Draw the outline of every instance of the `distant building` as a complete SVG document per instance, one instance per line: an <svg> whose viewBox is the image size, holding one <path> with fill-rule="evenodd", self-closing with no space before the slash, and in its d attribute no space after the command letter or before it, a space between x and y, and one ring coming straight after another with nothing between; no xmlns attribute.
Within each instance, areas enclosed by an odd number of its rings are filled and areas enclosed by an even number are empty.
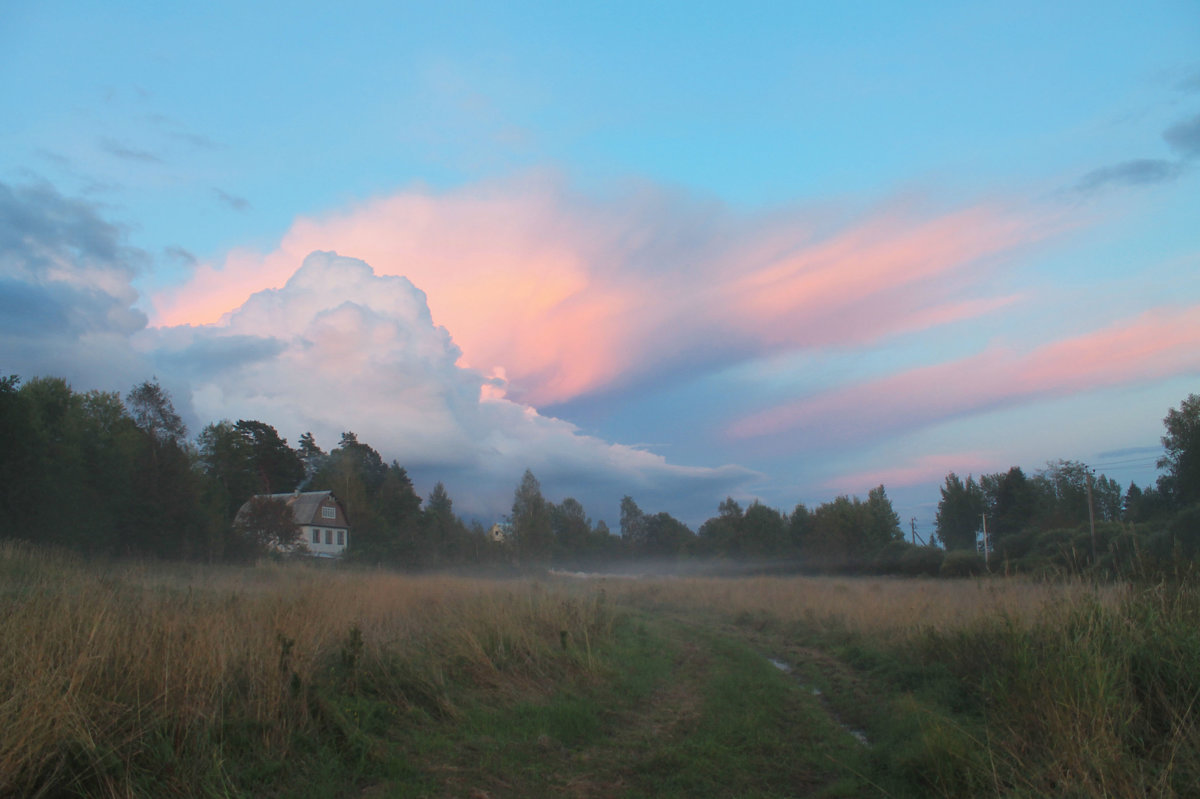
<svg viewBox="0 0 1200 799"><path fill-rule="evenodd" d="M292 510L294 520L299 530L299 542L304 544L311 556L323 558L337 558L343 555L349 543L349 525L343 506L330 490L262 495L258 497L282 501ZM239 517L245 512L249 504L249 499L238 512Z"/></svg>
<svg viewBox="0 0 1200 799"><path fill-rule="evenodd" d="M488 539L497 543L501 543L510 539L513 534L513 527L511 522L505 521L495 523L487 532Z"/></svg>

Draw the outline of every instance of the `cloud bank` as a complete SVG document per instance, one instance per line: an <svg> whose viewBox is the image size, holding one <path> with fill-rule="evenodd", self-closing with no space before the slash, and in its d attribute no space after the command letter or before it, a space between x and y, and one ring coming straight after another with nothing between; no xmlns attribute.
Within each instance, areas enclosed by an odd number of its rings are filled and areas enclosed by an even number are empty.
<svg viewBox="0 0 1200 799"><path fill-rule="evenodd" d="M738 467L704 468L672 465L659 455L585 435L568 423L491 393L489 378L458 363L462 355L445 328L434 324L424 293L405 277L379 275L365 262L325 251L311 253L281 288L258 291L216 325L165 327L145 332L142 343L162 367L189 379L195 411L201 419L254 418L269 421L288 436L311 430L326 448L335 446L342 431L353 430L363 440L408 468L418 481L443 480L463 511L489 514L505 507L524 469L532 468L551 497L571 492L595 512L612 516L622 493L632 493L683 514L693 501L732 492L756 474Z"/></svg>
<svg viewBox="0 0 1200 799"><path fill-rule="evenodd" d="M273 253L232 252L220 263L201 265L184 287L153 297L159 325L211 323L240 306L252 292L282 286L303 256L314 250L333 250L365 259L382 275L404 275L427 291L433 320L453 332L464 365L500 379L509 397L539 407L730 363L747 355L809 347L849 347L991 311L1006 302L978 291L1006 255L1049 236L1056 226L988 203L950 212L931 212L909 197L857 216L802 209L749 216L643 185L603 198L580 197L552 178L540 176L437 194L417 189L374 200L341 213L296 221Z"/></svg>
<svg viewBox="0 0 1200 799"><path fill-rule="evenodd" d="M134 308L138 295L131 282L146 259L145 253L124 244L122 230L104 220L92 204L64 197L48 185L13 187L0 182L0 369L4 374L72 376L89 388L122 389L132 384L147 366L129 344L129 336L146 325L146 316Z"/></svg>

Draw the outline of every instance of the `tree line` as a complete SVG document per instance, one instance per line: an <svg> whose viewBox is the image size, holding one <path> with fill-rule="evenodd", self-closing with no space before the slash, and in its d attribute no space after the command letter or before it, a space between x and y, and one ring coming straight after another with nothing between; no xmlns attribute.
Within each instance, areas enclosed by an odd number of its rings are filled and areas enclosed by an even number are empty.
<svg viewBox="0 0 1200 799"><path fill-rule="evenodd" d="M936 518L936 537L964 569L982 570L983 554L969 558L960 553L974 553L984 547L998 567L1021 571L1101 570L1113 573L1144 571L1159 573L1189 566L1200 556L1200 396L1192 394L1164 417L1163 454L1157 464L1161 472L1154 485L1141 487L1132 481L1127 488L1078 461L1056 460L1031 476L1015 465L1006 472L967 477L964 482L955 472L945 476ZM986 521L987 541L981 540Z"/></svg>
<svg viewBox="0 0 1200 799"><path fill-rule="evenodd" d="M906 540L884 485L870 489L866 499L843 495L813 508L798 503L789 513L754 501L745 507L728 497L696 531L666 512L645 512L630 495L621 499L619 531L589 518L582 504L570 496L557 503L544 498L537 478L527 470L515 488L510 515L493 532L456 514L452 499L441 482L422 500L405 470L347 430L328 452L307 432L293 448L270 424L253 419L210 423L191 439L167 392L153 380L137 385L123 398L115 392L76 392L61 378L20 379L14 375L0 379L0 514L4 535L93 553L234 562L261 557L275 549L252 525L235 523L238 511L253 495L331 489L344 505L353 530L347 557L369 563L418 569L494 564L580 569L635 559L749 561L788 570L930 574L978 571L977 530L986 515L996 557L1024 567L1098 562L1120 548L1193 557L1197 554L1200 401L1194 395L1167 415L1165 472L1154 487L1122 489L1107 477L1094 478L1083 464L1061 460L1028 478L1019 467L978 478L947 475L938 507L937 540L920 547ZM1095 554L1078 540L1087 518L1089 488L1100 548Z"/></svg>

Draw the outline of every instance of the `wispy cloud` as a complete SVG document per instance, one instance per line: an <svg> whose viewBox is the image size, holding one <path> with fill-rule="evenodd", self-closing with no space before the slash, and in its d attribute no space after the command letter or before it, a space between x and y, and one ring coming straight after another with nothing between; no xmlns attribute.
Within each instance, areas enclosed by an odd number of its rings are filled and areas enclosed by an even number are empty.
<svg viewBox="0 0 1200 799"><path fill-rule="evenodd" d="M1200 70L1196 70L1183 78L1176 83L1176 88L1180 91L1187 93L1195 93L1200 92Z"/></svg>
<svg viewBox="0 0 1200 799"><path fill-rule="evenodd" d="M557 180L537 177L437 194L413 190L319 218L298 220L272 253L231 252L221 264L200 266L190 284L154 298L159 324L214 322L256 290L283 285L309 251L333 249L364 258L383 274L406 276L427 293L435 322L452 331L464 364L491 376L503 374L510 397L542 407L594 392L660 378L664 371L706 368L753 354L868 342L899 331L917 330L991 311L1012 299L991 297L982 288L1011 252L1052 235L1056 225L989 204L948 212L927 211L910 198L850 219L834 219L828 212L797 210L749 217L647 186L602 199L572 193Z"/></svg>
<svg viewBox="0 0 1200 799"><path fill-rule="evenodd" d="M218 188L213 189L216 196L223 204L236 211L241 212L248 210L251 207L249 201L242 197L230 194Z"/></svg>
<svg viewBox="0 0 1200 799"><path fill-rule="evenodd" d="M978 474L997 467L992 459L985 454L977 452L957 452L953 453L933 453L920 456L894 466L844 474L829 478L822 484L825 489L840 493L865 492L875 486L902 487L940 482L950 472L964 473L971 472Z"/></svg>
<svg viewBox="0 0 1200 799"><path fill-rule="evenodd" d="M745 417L730 426L727 433L736 440L790 434L794 443L817 444L846 443L915 430L935 423L1043 397L1065 396L1082 391L1186 374L1200 369L1200 307L1161 307L1086 335L1054 342L1024 354L996 347L964 359L929 366L825 392Z"/></svg>
<svg viewBox="0 0 1200 799"><path fill-rule="evenodd" d="M1190 119L1182 120L1168 128L1162 135L1168 144L1186 158L1191 158L1200 155L1200 113Z"/></svg>
<svg viewBox="0 0 1200 799"><path fill-rule="evenodd" d="M111 155L126 160L149 164L158 164L163 162L159 156L149 151L135 148L108 137L100 139L100 148Z"/></svg>
<svg viewBox="0 0 1200 799"><path fill-rule="evenodd" d="M1169 146L1179 154L1180 160L1153 158L1133 159L1093 170L1084 175L1076 182L1074 189L1081 194L1092 194L1110 187L1142 186L1170 182L1180 177L1188 160L1200 154L1200 114L1192 118L1182 120L1167 128L1163 133L1163 138Z"/></svg>
<svg viewBox="0 0 1200 799"><path fill-rule="evenodd" d="M195 255L183 247L175 246L170 246L164 249L164 254L169 258L190 267L194 267L198 264L198 260Z"/></svg>
<svg viewBox="0 0 1200 799"><path fill-rule="evenodd" d="M1081 193L1092 193L1111 186L1139 186L1171 181L1179 176L1182 168L1180 164L1174 161L1162 159L1136 159L1094 170L1081 177L1074 188Z"/></svg>

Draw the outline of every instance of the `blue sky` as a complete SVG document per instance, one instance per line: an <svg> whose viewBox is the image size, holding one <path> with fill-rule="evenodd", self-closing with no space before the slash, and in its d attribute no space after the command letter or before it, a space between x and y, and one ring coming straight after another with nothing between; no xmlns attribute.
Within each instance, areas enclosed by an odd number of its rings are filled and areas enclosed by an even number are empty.
<svg viewBox="0 0 1200 799"><path fill-rule="evenodd" d="M443 478L460 509L486 517L502 513L526 465L555 499L575 494L594 517L614 521L621 494L698 523L728 494L788 509L885 484L903 513L928 530L943 474L1040 468L1049 458L1085 459L1121 481L1149 482L1164 413L1197 388L1200 361L1200 190L1200 11L1194 3L883 4L291 4L285 11L252 4L15 3L0 24L0 223L4 372L65 375L76 387L121 390L156 373L198 426L221 418L262 417L292 441L309 428L329 447L346 428L410 468L424 491Z"/></svg>

